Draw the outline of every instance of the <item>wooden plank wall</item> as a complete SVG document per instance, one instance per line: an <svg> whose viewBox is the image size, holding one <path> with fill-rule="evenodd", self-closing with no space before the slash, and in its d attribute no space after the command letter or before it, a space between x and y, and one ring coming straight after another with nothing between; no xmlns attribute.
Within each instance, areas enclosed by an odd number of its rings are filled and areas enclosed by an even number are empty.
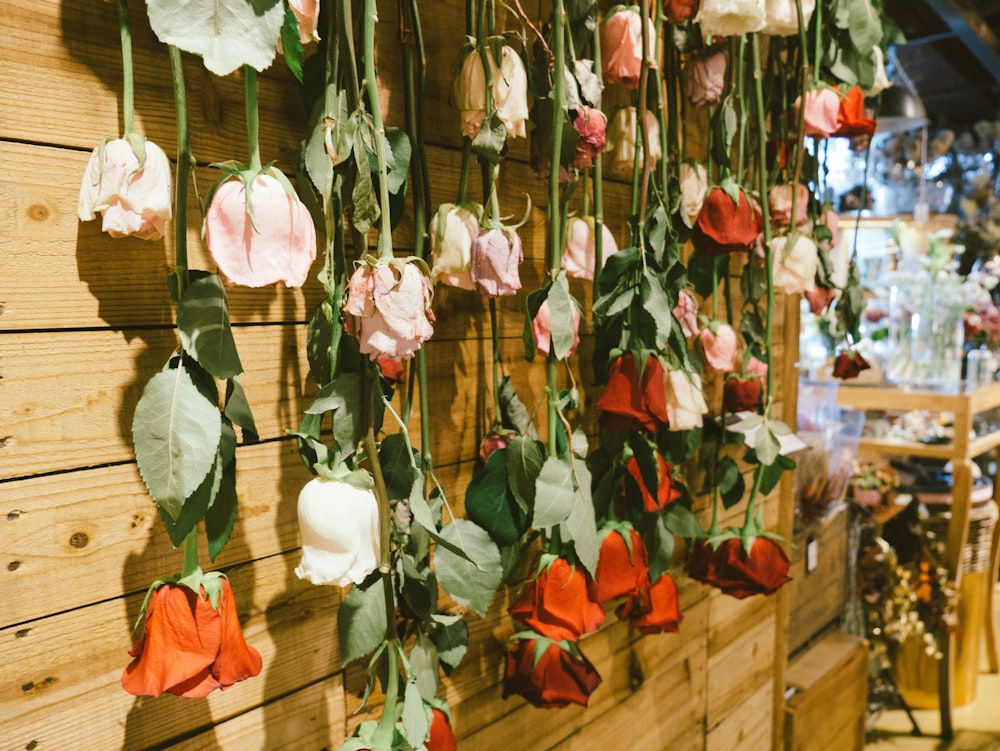
<svg viewBox="0 0 1000 751"><path fill-rule="evenodd" d="M361 668L342 665L335 637L339 590L301 583L292 572L299 559L295 507L298 490L309 478L284 430L295 427L313 392L304 355L305 324L320 295L315 279L301 289L230 290L229 296L246 387L263 442L238 448L240 516L231 542L217 562L233 582L247 639L263 656L263 674L205 699L143 699L124 694L119 684L140 602L150 581L181 566L135 468L129 429L138 394L176 345L166 281L173 243L110 239L75 216L79 183L89 152L101 138L120 134L120 57L115 3L108 0L0 0L6 29L0 57L0 352L0 627L0 751L178 749L333 750L365 715L352 716L365 685ZM468 616L472 637L468 657L444 687L463 749L590 749L629 739L629 747L759 751L771 746L776 680L785 666L777 597L734 601L689 581L681 586L685 618L679 634L641 638L620 622L607 626L581 644L604 678L587 709L541 710L501 695L503 643L513 628L505 609L512 593L500 592L485 619ZM427 346L434 417L432 448L442 482L459 508L488 416L489 326L485 303L476 294L443 289L436 296L437 334ZM462 39L462 1L436 0L424 19L429 65L428 133L434 203L452 199L457 182L459 138L456 113L448 101L453 57ZM216 79L185 55L198 186L204 192L215 177L210 162L245 158L242 82L238 74ZM142 2L132 2L138 128L170 153L176 150L168 51L151 35ZM283 164L307 131L295 83L279 63L260 75L262 157ZM523 297L499 300L507 366L526 404L541 397L543 366L520 358ZM389 123L402 123L394 2L383 2L380 35L381 92ZM522 214L526 193L544 205L545 185L528 167L523 142L503 164L502 205L506 214ZM527 292L538 284L544 247L543 213L536 208L523 232L527 258L522 274ZM627 201L626 184L611 182L608 189L607 220L621 240ZM575 376L586 392L580 421L587 428L595 424L586 337ZM193 198L188 231L192 268L213 268L200 240L200 215ZM692 151L704 140L704 123L687 122ZM778 495L766 503L768 525L779 524ZM406 221L393 240L405 249L411 237ZM588 299L590 290L575 284L577 298ZM544 8L522 3L539 18ZM703 500L696 511L708 521Z"/></svg>

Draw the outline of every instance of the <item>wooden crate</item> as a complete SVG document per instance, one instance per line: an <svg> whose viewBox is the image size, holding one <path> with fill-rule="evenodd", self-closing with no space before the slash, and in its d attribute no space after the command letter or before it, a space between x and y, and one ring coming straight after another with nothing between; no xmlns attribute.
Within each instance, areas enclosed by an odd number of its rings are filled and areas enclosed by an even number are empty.
<svg viewBox="0 0 1000 751"><path fill-rule="evenodd" d="M790 662L786 675L787 688L785 713L785 751L850 751L863 749L867 694L867 644L863 639L838 632L832 632Z"/></svg>
<svg viewBox="0 0 1000 751"><path fill-rule="evenodd" d="M819 523L809 525L796 533L791 554L790 581L787 585L789 592L789 622L788 653L792 655L841 616L848 597L847 566L848 546L847 509L841 508Z"/></svg>

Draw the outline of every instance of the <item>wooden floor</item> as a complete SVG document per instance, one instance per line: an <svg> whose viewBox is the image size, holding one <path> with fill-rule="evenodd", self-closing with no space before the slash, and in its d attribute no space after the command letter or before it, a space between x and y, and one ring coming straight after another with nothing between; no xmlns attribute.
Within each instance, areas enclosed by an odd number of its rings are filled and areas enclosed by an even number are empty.
<svg viewBox="0 0 1000 751"><path fill-rule="evenodd" d="M976 686L976 695L974 701L953 710L953 725L955 729L955 737L949 744L940 739L940 715L936 709L917 710L913 713L922 735L918 737L912 736L912 724L903 710L884 711L876 719L867 736L865 751L1000 751L1000 674L986 673L985 660L980 656L981 667ZM994 601L1000 614L1000 598L995 596Z"/></svg>

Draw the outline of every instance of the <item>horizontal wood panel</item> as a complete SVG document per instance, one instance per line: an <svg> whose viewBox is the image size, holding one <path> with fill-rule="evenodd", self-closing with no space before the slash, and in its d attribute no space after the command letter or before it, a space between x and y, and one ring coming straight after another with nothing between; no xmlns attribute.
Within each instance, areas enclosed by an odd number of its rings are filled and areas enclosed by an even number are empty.
<svg viewBox="0 0 1000 751"><path fill-rule="evenodd" d="M775 637L776 617L772 615L744 631L741 638L722 649L709 654L708 673L709 688L706 719L708 728L713 728L723 722L743 700L760 686L766 684L773 690L773 667L775 656Z"/></svg>
<svg viewBox="0 0 1000 751"><path fill-rule="evenodd" d="M150 748L217 723L331 675L339 669L339 651L335 635L339 591L333 587L318 587L302 582L292 573L299 556L274 556L228 571L248 643L260 651L264 663L261 675L203 699L180 699L169 695L158 699L136 698L124 693L120 684L121 672L129 661L130 633L144 594L110 600L0 631L0 661L6 666L0 678L0 714L6 719L0 727L0 749L23 749L34 741L38 748L62 749L70 738L78 751L105 751L112 748ZM81 733L81 717L86 717L86 733Z"/></svg>
<svg viewBox="0 0 1000 751"><path fill-rule="evenodd" d="M731 707L724 719L716 727L709 726L705 739L705 751L758 751L772 748L773 682L769 680L759 684L738 703Z"/></svg>

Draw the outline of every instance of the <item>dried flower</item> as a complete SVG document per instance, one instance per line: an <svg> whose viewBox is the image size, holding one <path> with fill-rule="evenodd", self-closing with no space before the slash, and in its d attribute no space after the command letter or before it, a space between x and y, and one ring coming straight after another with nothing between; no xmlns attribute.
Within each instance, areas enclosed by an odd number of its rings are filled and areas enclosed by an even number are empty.
<svg viewBox="0 0 1000 751"><path fill-rule="evenodd" d="M845 380L855 378L864 370L869 369L871 366L860 353L855 350L849 351L841 351L835 359L832 373L834 377Z"/></svg>
<svg viewBox="0 0 1000 751"><path fill-rule="evenodd" d="M600 40L602 64L605 81L610 84L619 83L633 90L638 87L643 58L642 31L642 20L637 7L618 6L616 11L605 17L600 29ZM647 62L652 69L656 67L655 61L657 44L655 27L651 19L647 18L647 41L650 58Z"/></svg>
<svg viewBox="0 0 1000 751"><path fill-rule="evenodd" d="M464 207L451 204L442 204L432 218L429 233L432 260L431 277L433 281L464 289L474 289L470 271L472 249L478 237L480 229L479 221L472 211Z"/></svg>
<svg viewBox="0 0 1000 751"><path fill-rule="evenodd" d="M287 184L265 171L253 178L248 190L243 179L231 179L224 182L215 190L205 218L205 240L214 262L230 283L251 287L261 287L281 282L290 287L299 287L306 281L309 269L316 256L316 235L313 220L305 206Z"/></svg>
<svg viewBox="0 0 1000 751"><path fill-rule="evenodd" d="M807 91L805 95L805 110L803 115L804 129L804 135L820 139L824 139L834 135L838 126L838 114L841 102L839 93L836 89L826 86L820 88ZM796 117L802 101L800 96L795 103Z"/></svg>
<svg viewBox="0 0 1000 751"><path fill-rule="evenodd" d="M562 265L569 277L590 280L594 280L595 260L595 217L572 217L567 221L565 241L562 260ZM602 224L602 269L610 256L619 251L613 235L606 224Z"/></svg>
<svg viewBox="0 0 1000 751"><path fill-rule="evenodd" d="M698 305L691 293L686 290L681 290L678 296L678 301L673 311L673 315L680 325L684 336L688 339L696 334L699 330L698 319Z"/></svg>
<svg viewBox="0 0 1000 751"><path fill-rule="evenodd" d="M761 32L770 36L788 36L798 34L799 24L797 4L801 4L802 23L804 28L808 28L817 0L766 0L766 20Z"/></svg>
<svg viewBox="0 0 1000 751"><path fill-rule="evenodd" d="M784 229L791 226L792 196L793 187L790 183L772 186L768 194L768 202L772 229ZM809 191L806 185L799 183L795 187L795 227L801 227L809 222L808 214Z"/></svg>
<svg viewBox="0 0 1000 751"><path fill-rule="evenodd" d="M700 374L690 373L680 369L671 369L666 374L666 409L670 431L686 430L701 427L703 416L709 411L704 397Z"/></svg>
<svg viewBox="0 0 1000 751"><path fill-rule="evenodd" d="M402 259L388 262L361 262L349 280L348 299L345 305L345 329L360 340L360 351L374 359L380 356L408 359L412 357L421 344L432 336L434 316L431 306L431 283L417 264Z"/></svg>
<svg viewBox="0 0 1000 751"><path fill-rule="evenodd" d="M515 231L506 229L491 229L480 233L474 245L470 267L471 278L477 290L484 295L493 296L506 296L515 294L521 287L518 268L523 259L522 245L520 238Z"/></svg>
<svg viewBox="0 0 1000 751"><path fill-rule="evenodd" d="M603 152L606 142L607 117L603 112L597 109L581 105L576 109L573 119L573 125L579 136L576 147L576 151L572 165L577 168L593 168L594 159Z"/></svg>
<svg viewBox="0 0 1000 751"><path fill-rule="evenodd" d="M169 160L161 148L151 141L142 138L145 159L141 162L128 138L118 138L103 143L92 152L83 176L78 204L78 215L81 221L92 221L97 213L102 213L102 230L115 238L133 236L146 240L158 240L163 237L166 221L172 217L172 192L171 169Z"/></svg>
<svg viewBox="0 0 1000 751"><path fill-rule="evenodd" d="M786 294L801 294L815 288L815 278L819 267L818 250L816 244L810 237L802 235L773 237L770 244L772 257L774 286L776 290Z"/></svg>
<svg viewBox="0 0 1000 751"><path fill-rule="evenodd" d="M634 163L644 159L641 139L637 142L638 136L636 107L627 106L616 109L608 126L606 152L609 156L610 168L619 171L631 170ZM654 164L662 157L659 124L653 112L646 110L645 119L650 146L650 160Z"/></svg>
<svg viewBox="0 0 1000 751"><path fill-rule="evenodd" d="M522 60L514 49L505 45L501 54L501 64L497 66L491 52L487 51L492 87L492 103L498 116L504 124L509 137L525 137L529 111L527 97L527 74ZM481 58L477 49L471 49L465 54L459 74L454 83L454 97L461 114L462 135L475 139L485 118L485 76Z"/></svg>
<svg viewBox="0 0 1000 751"><path fill-rule="evenodd" d="M681 614L676 583L670 575L665 573L654 583L650 586L647 573L644 585L637 594L632 596L615 611L620 620L629 620L642 634L676 633L683 618Z"/></svg>
<svg viewBox="0 0 1000 751"><path fill-rule="evenodd" d="M688 162L682 162L679 175L682 205L689 222L689 226L694 223L704 203L708 190L708 179L706 167L700 163L692 164Z"/></svg>
<svg viewBox="0 0 1000 751"><path fill-rule="evenodd" d="M720 100L725 87L727 60L725 53L720 49L716 49L704 54L695 56L689 59L681 71L681 81L685 97L695 108L706 108L716 105Z"/></svg>
<svg viewBox="0 0 1000 751"><path fill-rule="evenodd" d="M766 17L765 0L702 0L699 12L695 20L699 23L703 36L737 36L758 31L763 27Z"/></svg>

